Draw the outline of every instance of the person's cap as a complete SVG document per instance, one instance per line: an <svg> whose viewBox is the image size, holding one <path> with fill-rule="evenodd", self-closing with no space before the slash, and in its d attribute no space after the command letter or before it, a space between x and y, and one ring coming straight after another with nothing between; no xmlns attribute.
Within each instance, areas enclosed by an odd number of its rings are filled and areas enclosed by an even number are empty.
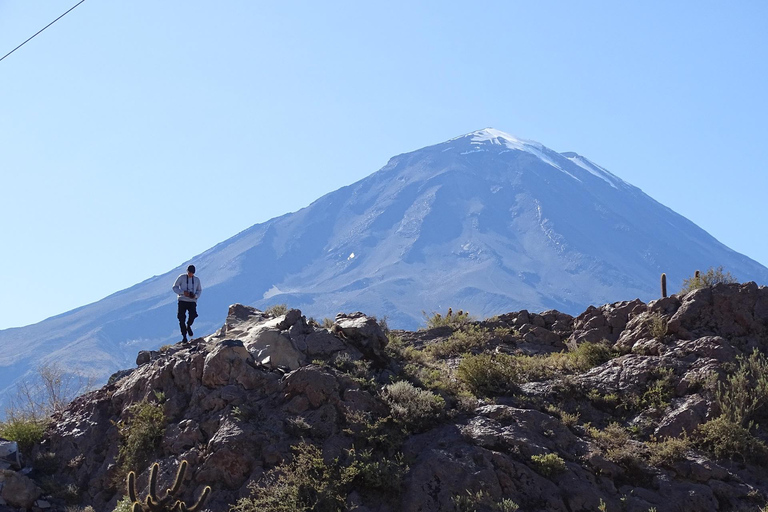
<svg viewBox="0 0 768 512"><path fill-rule="evenodd" d="M187 271L193 273L193 275L196 271L196 269L194 265L190 265L187 267Z"/></svg>

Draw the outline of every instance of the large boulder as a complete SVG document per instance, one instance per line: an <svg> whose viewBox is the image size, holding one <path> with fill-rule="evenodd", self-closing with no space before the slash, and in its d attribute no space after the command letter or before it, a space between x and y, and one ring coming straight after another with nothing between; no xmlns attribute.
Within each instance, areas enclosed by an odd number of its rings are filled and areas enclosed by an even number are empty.
<svg viewBox="0 0 768 512"><path fill-rule="evenodd" d="M30 509L38 498L42 495L42 490L28 477L14 471L6 470L0 470L0 496L8 504L14 507L22 509Z"/></svg>
<svg viewBox="0 0 768 512"><path fill-rule="evenodd" d="M374 317L370 317L360 312L356 312L349 314L339 313L336 318L331 330L343 339L347 341L362 352L366 357L375 361L381 361L384 357L384 347L388 344L388 339L382 328L378 322Z"/></svg>

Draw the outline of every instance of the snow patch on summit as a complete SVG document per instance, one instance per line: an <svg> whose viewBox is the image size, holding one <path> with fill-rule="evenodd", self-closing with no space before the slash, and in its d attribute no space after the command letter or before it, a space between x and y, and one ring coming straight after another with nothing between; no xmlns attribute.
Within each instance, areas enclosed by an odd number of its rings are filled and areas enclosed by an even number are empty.
<svg viewBox="0 0 768 512"><path fill-rule="evenodd" d="M566 174L577 181L581 181L580 179L564 169L545 153L550 150L538 142L521 139L496 129L492 128L485 128L485 129L473 132L464 137L471 137L471 145L482 145L487 144L504 146L509 150L525 151L535 156L542 161ZM472 153L471 152L463 153L462 154ZM474 150L479 152L479 149Z"/></svg>
<svg viewBox="0 0 768 512"><path fill-rule="evenodd" d="M578 154L571 152L561 154L580 167L611 185L613 188L618 189L617 183L623 183L623 181L605 169Z"/></svg>

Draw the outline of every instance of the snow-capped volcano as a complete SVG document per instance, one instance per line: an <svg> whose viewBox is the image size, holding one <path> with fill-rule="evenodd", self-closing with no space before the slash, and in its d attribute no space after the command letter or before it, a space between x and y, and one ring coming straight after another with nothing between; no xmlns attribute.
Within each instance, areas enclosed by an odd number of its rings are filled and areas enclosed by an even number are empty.
<svg viewBox="0 0 768 512"><path fill-rule="evenodd" d="M422 312L464 309L478 318L521 309L581 312L589 305L638 298L648 301L659 295L659 275L666 271L671 292L695 270L721 265L741 280L768 283L768 269L721 244L703 230L602 167L575 153L558 153L537 142L520 139L489 127L422 149L393 157L383 168L360 181L323 196L304 209L255 225L192 259L205 290L200 301L196 335L212 332L223 323L229 305L238 302L262 308L282 302L318 319L356 310L387 318L391 327L413 328L423 323ZM104 378L116 369L132 366L137 351L176 341L175 297L169 287L186 264L92 304L27 327L0 331L0 390L43 360L55 360L70 367L88 369Z"/></svg>

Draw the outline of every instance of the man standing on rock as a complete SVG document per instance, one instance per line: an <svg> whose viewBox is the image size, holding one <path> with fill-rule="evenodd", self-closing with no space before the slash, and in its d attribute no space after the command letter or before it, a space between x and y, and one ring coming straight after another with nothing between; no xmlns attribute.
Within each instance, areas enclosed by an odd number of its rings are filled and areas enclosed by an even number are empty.
<svg viewBox="0 0 768 512"><path fill-rule="evenodd" d="M178 312L177 317L179 321L180 328L184 343L188 341L187 336L193 336L193 332L191 326L198 315L196 309L196 303L202 291L200 279L194 275L196 270L194 265L189 265L186 274L181 274L176 280L172 289L178 296ZM186 312L190 313L188 319L185 324Z"/></svg>

